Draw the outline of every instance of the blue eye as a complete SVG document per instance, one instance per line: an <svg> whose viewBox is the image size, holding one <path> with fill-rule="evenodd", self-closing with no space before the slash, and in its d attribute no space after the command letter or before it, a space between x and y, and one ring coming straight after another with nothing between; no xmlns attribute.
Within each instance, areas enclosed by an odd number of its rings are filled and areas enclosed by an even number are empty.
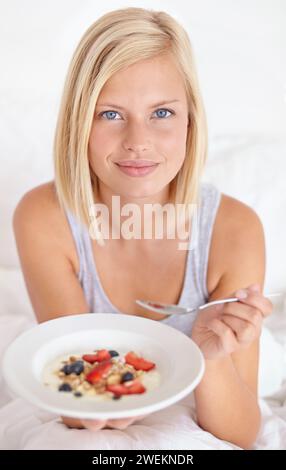
<svg viewBox="0 0 286 470"><path fill-rule="evenodd" d="M119 114L115 111L111 111L111 110L109 111L105 111L99 114L101 115L98 116L103 117L105 114L108 115L110 116L106 118L108 119L106 120L119 120L117 119L113 119L114 115ZM170 115L174 114L174 112L170 110L162 108L159 109L154 112L156 113L160 112L161 114L163 110L163 113L170 113ZM162 114L159 117L160 119L165 117L169 117L170 116L163 115L163 117ZM113 114L113 118L112 116Z"/></svg>
<svg viewBox="0 0 286 470"><path fill-rule="evenodd" d="M113 113L113 115L117 113L114 111L106 111L101 113L100 112L100 116L104 116L104 115L109 113L109 117L111 113L112 115ZM116 120L114 119L110 118L112 119L107 118L107 120Z"/></svg>
<svg viewBox="0 0 286 470"><path fill-rule="evenodd" d="M173 112L167 109L162 108L155 111L156 112L162 112L163 110L163 113L169 112L170 114L174 114ZM167 116L162 116L161 114L160 119L161 117L165 117Z"/></svg>

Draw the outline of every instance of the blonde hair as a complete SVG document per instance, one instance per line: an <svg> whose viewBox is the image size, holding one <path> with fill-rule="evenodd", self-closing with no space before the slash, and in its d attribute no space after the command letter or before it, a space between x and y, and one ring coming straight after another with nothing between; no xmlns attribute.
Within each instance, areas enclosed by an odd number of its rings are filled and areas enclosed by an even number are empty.
<svg viewBox="0 0 286 470"><path fill-rule="evenodd" d="M95 202L95 191L98 183L97 178L90 168L88 157L88 144L96 103L101 90L109 78L118 71L141 60L148 59L164 53L172 54L184 81L189 109L189 124L186 145L186 155L182 166L175 178L170 182L170 192L173 202L183 204L197 204L200 180L207 155L207 128L204 108L200 92L192 49L188 35L182 26L171 16L163 11L157 11L134 7L130 7L112 11L102 16L89 27L78 44L71 61L67 74L59 111L54 140L54 163L56 191L61 207L72 211L87 227L90 223L89 210Z"/></svg>

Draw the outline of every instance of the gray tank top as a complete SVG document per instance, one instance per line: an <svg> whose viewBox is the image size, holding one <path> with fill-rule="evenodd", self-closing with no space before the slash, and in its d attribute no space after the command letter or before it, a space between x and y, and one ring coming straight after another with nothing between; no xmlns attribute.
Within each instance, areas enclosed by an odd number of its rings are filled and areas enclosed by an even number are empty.
<svg viewBox="0 0 286 470"><path fill-rule="evenodd" d="M209 296L207 289L207 272L209 251L213 226L221 197L220 191L211 183L202 182L200 186L199 201L197 212L197 224L192 224L191 235L189 238L191 244L195 238L197 242L195 246L188 250L186 260L184 281L179 300L178 305L185 306L197 307L207 301ZM81 285L91 313L124 313L117 310L108 297L102 287L96 267L92 247L92 240L87 227L80 223L70 211L65 211L74 240L79 260L79 267L78 278ZM190 337L193 322L197 314L197 311L182 315L171 315L161 320L156 320L178 329ZM194 230L197 231L195 235Z"/></svg>

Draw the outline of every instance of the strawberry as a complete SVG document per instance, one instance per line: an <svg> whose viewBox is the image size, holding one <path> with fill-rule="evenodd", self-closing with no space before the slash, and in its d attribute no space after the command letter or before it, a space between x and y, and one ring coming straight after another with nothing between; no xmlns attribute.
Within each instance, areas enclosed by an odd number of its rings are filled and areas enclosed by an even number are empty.
<svg viewBox="0 0 286 470"><path fill-rule="evenodd" d="M129 393L129 389L125 386L122 384L107 384L106 389L106 390L111 392L117 395L124 395Z"/></svg>
<svg viewBox="0 0 286 470"><path fill-rule="evenodd" d="M97 361L97 355L95 354L87 354L82 356L82 359L91 364L92 364Z"/></svg>
<svg viewBox="0 0 286 470"><path fill-rule="evenodd" d="M108 350L104 349L97 351L97 353L95 354L87 354L82 356L82 359L92 364L95 362L101 362L107 360L111 358L111 356Z"/></svg>
<svg viewBox="0 0 286 470"><path fill-rule="evenodd" d="M116 395L118 395L135 394L144 393L146 390L143 384L137 379L135 379L128 386L123 384L107 385L106 389Z"/></svg>
<svg viewBox="0 0 286 470"><path fill-rule="evenodd" d="M144 393L146 390L143 384L138 380L134 380L132 385L128 386L129 394L135 394Z"/></svg>
<svg viewBox="0 0 286 470"><path fill-rule="evenodd" d="M132 350L125 355L125 362L131 365L137 370L141 370L146 371L150 370L155 367L155 363L146 360L142 357L137 356Z"/></svg>
<svg viewBox="0 0 286 470"><path fill-rule="evenodd" d="M89 383L93 384L101 380L106 373L107 375L108 370L112 367L112 363L109 359L96 366L87 374L86 379Z"/></svg>

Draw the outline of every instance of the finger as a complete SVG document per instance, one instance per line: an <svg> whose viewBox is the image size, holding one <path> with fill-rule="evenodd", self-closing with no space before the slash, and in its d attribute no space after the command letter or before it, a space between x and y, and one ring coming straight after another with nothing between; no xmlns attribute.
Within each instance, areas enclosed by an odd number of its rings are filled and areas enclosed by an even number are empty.
<svg viewBox="0 0 286 470"><path fill-rule="evenodd" d="M150 415L152 413L146 413L148 414L141 415L136 417L136 419L142 419Z"/></svg>
<svg viewBox="0 0 286 470"><path fill-rule="evenodd" d="M227 326L224 322L216 318L216 319L212 320L208 326L210 329L216 333L220 340L223 348L223 351L228 354L232 353L236 348L237 350L238 343L235 335L231 328Z"/></svg>
<svg viewBox="0 0 286 470"><path fill-rule="evenodd" d="M261 327L258 325L257 327L248 321L238 318L232 315L226 315L224 314L221 319L221 320L232 329L237 339L240 344L248 344L253 341L257 337L258 337L261 331Z"/></svg>
<svg viewBox="0 0 286 470"><path fill-rule="evenodd" d="M252 291L261 293L261 288L260 284L256 283L254 284L252 284L248 286L248 289Z"/></svg>
<svg viewBox="0 0 286 470"><path fill-rule="evenodd" d="M121 419L108 420L108 421L106 424L108 427L121 430L125 429L133 422L134 418L132 416L131 418Z"/></svg>
<svg viewBox="0 0 286 470"><path fill-rule="evenodd" d="M82 424L88 429L92 431L96 431L103 428L105 425L107 420L96 420L82 419Z"/></svg>
<svg viewBox="0 0 286 470"><path fill-rule="evenodd" d="M136 421L139 421L149 415L147 414L143 415L142 415L124 419L120 419L108 420L107 425L107 426L118 429L124 429Z"/></svg>
<svg viewBox="0 0 286 470"><path fill-rule="evenodd" d="M234 316L235 317L251 322L254 326L259 326L263 320L264 317L260 311L254 307L238 302L232 302L234 303L225 304L225 306L222 312L223 316L225 314Z"/></svg>
<svg viewBox="0 0 286 470"><path fill-rule="evenodd" d="M137 416L133 418L133 422L139 421L143 419L149 415L150 413L148 414Z"/></svg>
<svg viewBox="0 0 286 470"><path fill-rule="evenodd" d="M271 301L258 292L255 291L251 289L238 289L234 294L235 297L238 297L240 302L244 304L247 304L256 308L261 311L263 317L267 317L271 314L273 309L273 305ZM247 296L246 298L241 297L241 295L242 291L246 292Z"/></svg>

